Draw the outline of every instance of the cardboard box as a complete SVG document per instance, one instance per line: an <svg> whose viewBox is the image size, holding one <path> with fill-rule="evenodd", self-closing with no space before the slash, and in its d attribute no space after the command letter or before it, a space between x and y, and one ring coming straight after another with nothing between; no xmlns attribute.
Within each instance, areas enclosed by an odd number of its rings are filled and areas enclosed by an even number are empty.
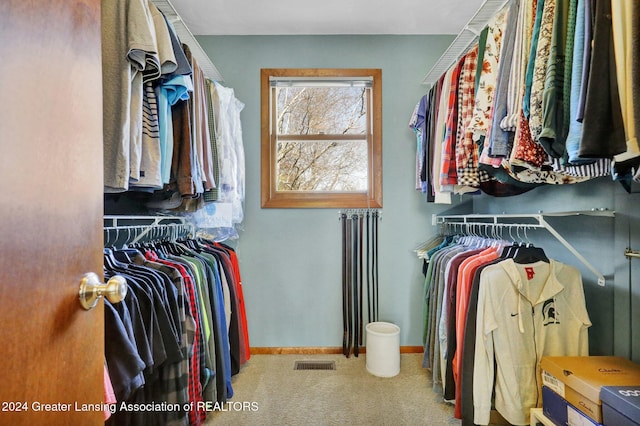
<svg viewBox="0 0 640 426"><path fill-rule="evenodd" d="M580 411L555 392L544 385L542 389L543 407L543 414L556 425L561 426L602 426L602 424L596 422L585 414Z"/></svg>
<svg viewBox="0 0 640 426"><path fill-rule="evenodd" d="M541 361L542 377L542 384L555 392L579 410L598 423L603 423L600 389L604 386L629 386L640 385L640 366L622 357L599 356L591 357L543 357Z"/></svg>
<svg viewBox="0 0 640 426"><path fill-rule="evenodd" d="M625 386L607 387L602 387L600 397L601 397L604 423L608 425L625 426L640 426L640 386Z"/></svg>

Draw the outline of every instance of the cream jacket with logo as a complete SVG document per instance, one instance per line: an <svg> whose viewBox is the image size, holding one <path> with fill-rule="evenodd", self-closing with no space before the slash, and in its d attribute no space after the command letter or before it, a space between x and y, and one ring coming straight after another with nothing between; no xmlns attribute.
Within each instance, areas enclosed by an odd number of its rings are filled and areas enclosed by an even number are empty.
<svg viewBox="0 0 640 426"><path fill-rule="evenodd" d="M473 394L474 400L474 423L481 425L489 424L492 396L495 391L495 408L509 422L516 425L529 425L529 410L540 404L541 379L539 364L542 356L588 356L588 328L591 324L586 308L581 275L576 268L553 260L528 264L516 264L511 258L487 267L481 273L478 300Z"/></svg>

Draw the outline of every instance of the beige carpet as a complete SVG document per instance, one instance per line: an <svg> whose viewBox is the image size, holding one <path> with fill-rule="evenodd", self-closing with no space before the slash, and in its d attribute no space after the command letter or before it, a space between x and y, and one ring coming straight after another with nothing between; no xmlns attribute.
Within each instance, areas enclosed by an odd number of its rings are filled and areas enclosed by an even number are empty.
<svg viewBox="0 0 640 426"><path fill-rule="evenodd" d="M352 356L348 359L341 355L252 355L251 359L233 379L234 396L228 403L209 413L206 425L411 425L459 425L460 421L453 419L453 406L441 402L441 398L433 392L428 371L421 368L422 354L401 354L401 373L392 378L380 378L372 375L366 369L365 353L356 358ZM336 361L336 371L318 370L294 371L294 365L296 360Z"/></svg>

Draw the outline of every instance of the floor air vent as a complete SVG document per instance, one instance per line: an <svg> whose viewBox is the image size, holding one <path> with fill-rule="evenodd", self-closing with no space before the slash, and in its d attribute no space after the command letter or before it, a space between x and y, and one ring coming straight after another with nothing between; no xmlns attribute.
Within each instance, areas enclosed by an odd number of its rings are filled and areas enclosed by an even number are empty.
<svg viewBox="0 0 640 426"><path fill-rule="evenodd" d="M335 370L335 361L295 361L294 370Z"/></svg>

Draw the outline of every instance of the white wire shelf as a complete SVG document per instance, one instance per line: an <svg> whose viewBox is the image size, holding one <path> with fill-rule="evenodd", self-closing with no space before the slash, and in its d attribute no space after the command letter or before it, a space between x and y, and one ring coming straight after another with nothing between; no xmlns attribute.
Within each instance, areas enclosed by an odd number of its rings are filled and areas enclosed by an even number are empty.
<svg viewBox="0 0 640 426"><path fill-rule="evenodd" d="M178 37L182 43L184 43L189 47L199 66L202 70L205 76L211 80L219 82L225 81L220 73L184 22L172 4L169 0L151 0L154 5L164 14L167 19L174 27Z"/></svg>
<svg viewBox="0 0 640 426"><path fill-rule="evenodd" d="M431 86L452 66L462 57L479 37L480 34L487 24L507 2L507 0L485 0L473 16L464 27L426 75L423 80L423 84Z"/></svg>

